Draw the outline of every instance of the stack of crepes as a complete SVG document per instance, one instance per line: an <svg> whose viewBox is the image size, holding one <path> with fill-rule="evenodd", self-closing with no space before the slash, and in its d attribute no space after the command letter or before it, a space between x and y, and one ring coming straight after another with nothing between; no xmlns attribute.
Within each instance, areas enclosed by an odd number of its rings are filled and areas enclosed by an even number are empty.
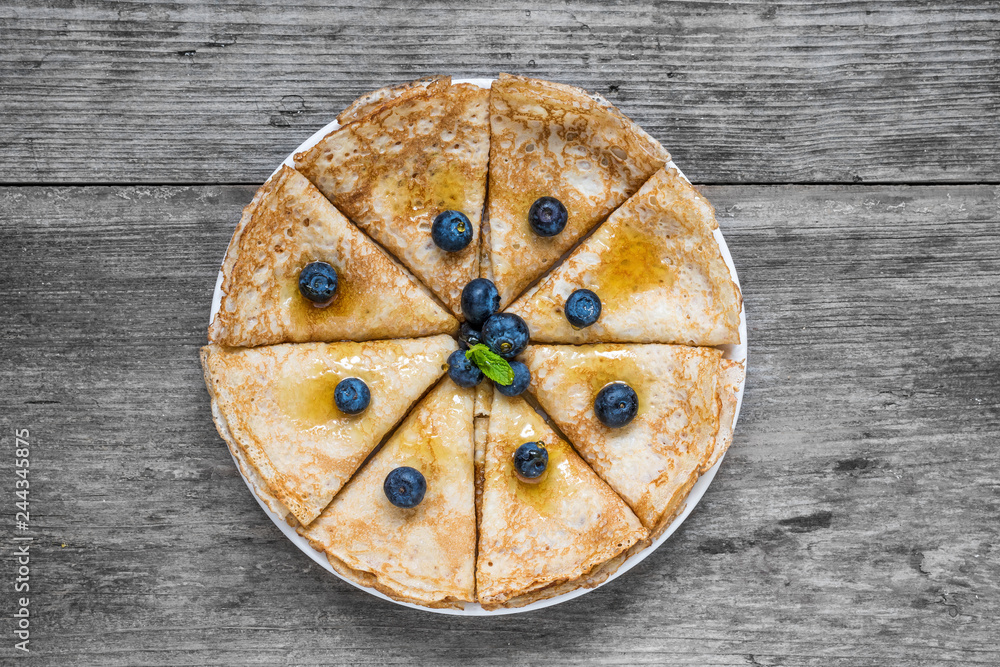
<svg viewBox="0 0 1000 667"><path fill-rule="evenodd" d="M273 175L244 210L222 266L222 298L201 355L217 428L259 497L326 555L339 574L398 600L432 607L517 606L600 583L671 524L697 478L715 464L730 444L742 365L724 358L720 346L738 344L741 296L719 251L713 208L669 164L668 152L603 98L570 86L503 74L487 89L438 77L375 91L357 100L337 118L341 126ZM520 357L533 375L528 393L511 398L493 392L488 383L463 389L444 376L461 318L461 289L477 276L494 280L504 309L526 319L532 343ZM626 381L638 394L636 419L625 428L609 429L594 416L593 397L605 384ZM426 477L427 493L420 505L405 510L388 502L382 486L389 470L412 466ZM473 226L473 242L460 252L444 252L431 241L430 224L443 209L463 212ZM318 308L299 293L298 275L305 265L319 260L335 268L339 281L334 302ZM528 224L528 208L541 196L557 198L568 210L566 229L552 238L535 235ZM542 482L527 485L513 472L513 451L526 440L543 442L550 456ZM603 309L597 323L578 330L562 313L567 296L581 287L599 294ZM359 416L341 413L332 397L338 382L359 377L371 390L370 406Z"/></svg>

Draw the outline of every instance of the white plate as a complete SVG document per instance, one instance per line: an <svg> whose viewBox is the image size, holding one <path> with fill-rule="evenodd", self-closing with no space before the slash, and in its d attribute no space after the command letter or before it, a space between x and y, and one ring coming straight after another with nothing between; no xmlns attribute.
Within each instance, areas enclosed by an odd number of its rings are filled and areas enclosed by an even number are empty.
<svg viewBox="0 0 1000 667"><path fill-rule="evenodd" d="M242 476L263 510L286 537L315 562L329 572L346 582L374 596L399 605L432 613L473 616L500 615L526 612L544 608L576 598L609 583L637 565L670 537L691 513L708 488L724 459L725 455L697 481L688 495L685 508L660 537L647 548L629 558L606 581L594 588L580 588L574 591L517 608L505 608L489 611L474 603L466 604L465 609L436 609L397 601L371 588L362 586L343 577L334 570L323 553L316 550L279 516L271 511L259 498L250 480ZM747 350L746 342L747 336L745 309L741 309L739 331L741 344L722 346L725 359L743 361L746 368ZM294 155L312 147L328 134L340 127L338 121L333 121L316 132L289 155L282 164L294 168ZM728 248L720 230L716 228L715 236L733 280L739 285L739 279ZM222 293L221 288L223 277L220 269L213 297L210 321L219 309ZM454 83L471 83L488 89L494 79L454 79ZM738 420L745 384L741 383L737 395L737 403L734 418L734 429ZM681 170L671 161L668 166ZM271 175L280 169L280 164Z"/></svg>

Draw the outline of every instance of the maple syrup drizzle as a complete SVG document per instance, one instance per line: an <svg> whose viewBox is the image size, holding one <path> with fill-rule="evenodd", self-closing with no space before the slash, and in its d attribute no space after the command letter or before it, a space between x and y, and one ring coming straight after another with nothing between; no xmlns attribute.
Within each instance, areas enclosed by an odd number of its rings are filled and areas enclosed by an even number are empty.
<svg viewBox="0 0 1000 667"><path fill-rule="evenodd" d="M676 281L675 269L664 261L662 249L650 235L626 223L614 231L606 244L602 244L600 251L601 270L593 275L585 287L597 293L604 305L627 300L634 295L654 289L671 289Z"/></svg>

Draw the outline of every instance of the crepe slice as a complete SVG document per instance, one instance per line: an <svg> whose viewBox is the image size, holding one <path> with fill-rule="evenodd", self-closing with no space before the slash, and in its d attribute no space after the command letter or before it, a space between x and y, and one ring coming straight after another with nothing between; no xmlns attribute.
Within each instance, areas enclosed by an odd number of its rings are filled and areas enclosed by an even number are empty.
<svg viewBox="0 0 1000 667"><path fill-rule="evenodd" d="M644 182L671 159L664 148L603 98L567 85L503 74L492 85L490 103L491 135L488 214L494 279L501 296L501 306L506 306L590 230L639 189ZM564 229L553 237L540 237L531 230L528 217L532 204L542 196L556 197L567 208L568 220Z"/></svg>
<svg viewBox="0 0 1000 667"><path fill-rule="evenodd" d="M731 443L737 392L743 376L742 364L722 359L720 350L666 345L627 345L599 344L586 346L530 346L521 357L532 373L531 392L557 425L567 434L583 457L604 480L627 502L656 539L683 508L685 499L697 479L719 459ZM594 400L600 389L611 382L626 382L638 395L638 413L632 422L622 428L608 428L594 416Z"/></svg>
<svg viewBox="0 0 1000 667"><path fill-rule="evenodd" d="M461 607L463 602L474 601L476 530L473 454L473 390L458 387L447 377L418 404L395 433L308 528L298 529L316 549L324 551L334 569L350 580L378 590L397 600L433 607ZM391 505L382 488L387 476L395 467L410 466L423 474L427 484L425 496L416 507L405 509Z"/></svg>
<svg viewBox="0 0 1000 667"><path fill-rule="evenodd" d="M365 115L332 132L311 149L295 155L296 168L308 177L340 210L402 262L454 312L460 314L460 294L465 284L479 275L479 231L485 197L489 145L488 108L489 91L470 84L452 84L448 76L385 94L382 103L360 103L358 109L350 113L351 118L367 111ZM473 239L462 251L448 252L436 247L430 234L434 217L446 210L457 210L467 216L473 228Z"/></svg>
<svg viewBox="0 0 1000 667"><path fill-rule="evenodd" d="M386 86L363 95L356 100L337 116L337 121L341 126L359 120L387 102L399 97L416 88L425 88L433 83L442 79L446 79L450 81L450 77L430 76L394 86Z"/></svg>
<svg viewBox="0 0 1000 667"><path fill-rule="evenodd" d="M238 450L267 487L268 494L260 499L282 517L289 511L300 524L309 524L326 506L385 435L442 374L448 356L457 346L452 338L442 335L423 339L362 342L286 344L254 348L233 349L212 345L202 348L201 356L216 426L233 451ZM333 394L339 381L354 376L367 383L372 398L365 412L352 416L338 411ZM256 477L244 467L244 475Z"/></svg>
<svg viewBox="0 0 1000 667"><path fill-rule="evenodd" d="M713 231L718 227L712 206L673 169L660 170L550 274L508 309L527 320L533 341L555 343L630 342L667 343L710 346L739 343L741 295L722 256ZM589 289L601 299L601 314L595 323L584 328L574 328L567 320L564 309L567 300L576 289Z"/></svg>
<svg viewBox="0 0 1000 667"><path fill-rule="evenodd" d="M584 586L595 587L616 570L632 547L645 541L648 532L624 502L606 485L521 397L509 398L495 391L486 447L477 568L477 594L482 607L520 606ZM519 480L514 471L513 454L526 441L542 441L548 452L548 466L540 481L531 485Z"/></svg>
<svg viewBox="0 0 1000 667"><path fill-rule="evenodd" d="M209 328L209 341L228 346L252 346L291 342L401 338L453 332L459 323L382 250L355 227L302 175L284 165L257 193L245 210L231 241L222 268L222 302ZM298 284L299 273L308 263L321 261L328 263L337 271L338 284L333 301L325 307L317 307L300 294Z"/></svg>

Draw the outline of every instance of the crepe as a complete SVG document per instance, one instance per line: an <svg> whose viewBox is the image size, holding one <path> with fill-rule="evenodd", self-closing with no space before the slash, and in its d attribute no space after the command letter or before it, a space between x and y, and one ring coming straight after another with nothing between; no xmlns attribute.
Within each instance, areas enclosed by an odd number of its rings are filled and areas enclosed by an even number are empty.
<svg viewBox="0 0 1000 667"><path fill-rule="evenodd" d="M533 341L557 343L625 342L668 343L711 346L739 342L741 295L730 274L713 233L717 225L711 205L672 168L658 171L642 188L617 210L557 268L507 310L526 319ZM564 315L565 302L577 288L593 290L601 300L601 313L595 324L576 330Z"/></svg>
<svg viewBox="0 0 1000 667"><path fill-rule="evenodd" d="M688 493L699 477L719 459L731 443L737 391L742 379L742 364L722 359L720 350L666 345L625 345L599 344L584 346L530 346L521 357L532 373L531 393L572 442L586 461L631 507L656 539L682 509ZM594 414L593 401L601 388L615 381L626 382L638 393L638 416L628 425L618 429L605 427Z"/></svg>
<svg viewBox="0 0 1000 667"><path fill-rule="evenodd" d="M441 376L448 356L456 347L454 340L444 335L415 340L290 344L253 348L233 349L212 345L202 348L201 357L216 424L220 434L234 449L238 447L266 485L271 497L261 498L278 514L285 515L289 510L300 523L309 524L323 509L386 434L400 420L412 404ZM347 377L359 377L370 387L371 403L363 414L352 416L340 412L333 402L333 392L339 381Z"/></svg>
<svg viewBox="0 0 1000 667"><path fill-rule="evenodd" d="M387 102L406 94L417 88L426 88L433 83L443 79L449 81L451 77L431 76L392 86L386 86L363 95L353 102L337 116L337 121L341 126L359 120Z"/></svg>
<svg viewBox="0 0 1000 667"><path fill-rule="evenodd" d="M491 265L503 308L591 229L641 187L644 182L671 159L665 149L603 98L570 86L503 74L492 85L490 104L491 131L488 215L490 223ZM537 237L528 223L529 208L541 196L557 197L569 212L566 227L554 237Z"/></svg>
<svg viewBox="0 0 1000 667"><path fill-rule="evenodd" d="M583 586L593 587L612 574L633 546L647 538L647 531L623 501L581 460L568 443L561 439L521 397L509 398L495 391L485 455L477 570L477 594L482 607L520 606ZM549 453L548 467L540 483L524 484L514 475L513 452L526 441L543 441Z"/></svg>
<svg viewBox="0 0 1000 667"><path fill-rule="evenodd" d="M356 119L326 136L316 146L295 156L296 168L308 177L339 209L408 267L452 312L461 315L460 296L464 285L479 275L479 231L485 196L489 145L488 110L489 91L470 84L451 84L449 76L371 94L371 99L363 98L348 110L345 119ZM454 253L441 250L431 240L431 225L437 214L445 210L458 210L467 216L473 226L473 239L465 249Z"/></svg>
<svg viewBox="0 0 1000 667"><path fill-rule="evenodd" d="M308 180L294 170L283 166L258 192L246 209L229 245L222 269L222 301L209 329L209 341L228 346L251 346L290 342L413 337L453 332L458 322L429 296L410 276L369 239L346 220ZM338 286L333 303L323 308L316 307L299 293L298 274L309 262L326 261L338 272Z"/></svg>
<svg viewBox="0 0 1000 667"><path fill-rule="evenodd" d="M473 468L473 390L458 387L447 377L418 405L386 443L334 499L324 512L306 529L298 529L316 549L324 551L333 567L348 579L376 589L397 600L435 607L460 607L462 602L474 601L476 533ZM386 477L394 468L409 466L424 474L428 490L418 506L404 510L389 503L382 488Z"/></svg>

